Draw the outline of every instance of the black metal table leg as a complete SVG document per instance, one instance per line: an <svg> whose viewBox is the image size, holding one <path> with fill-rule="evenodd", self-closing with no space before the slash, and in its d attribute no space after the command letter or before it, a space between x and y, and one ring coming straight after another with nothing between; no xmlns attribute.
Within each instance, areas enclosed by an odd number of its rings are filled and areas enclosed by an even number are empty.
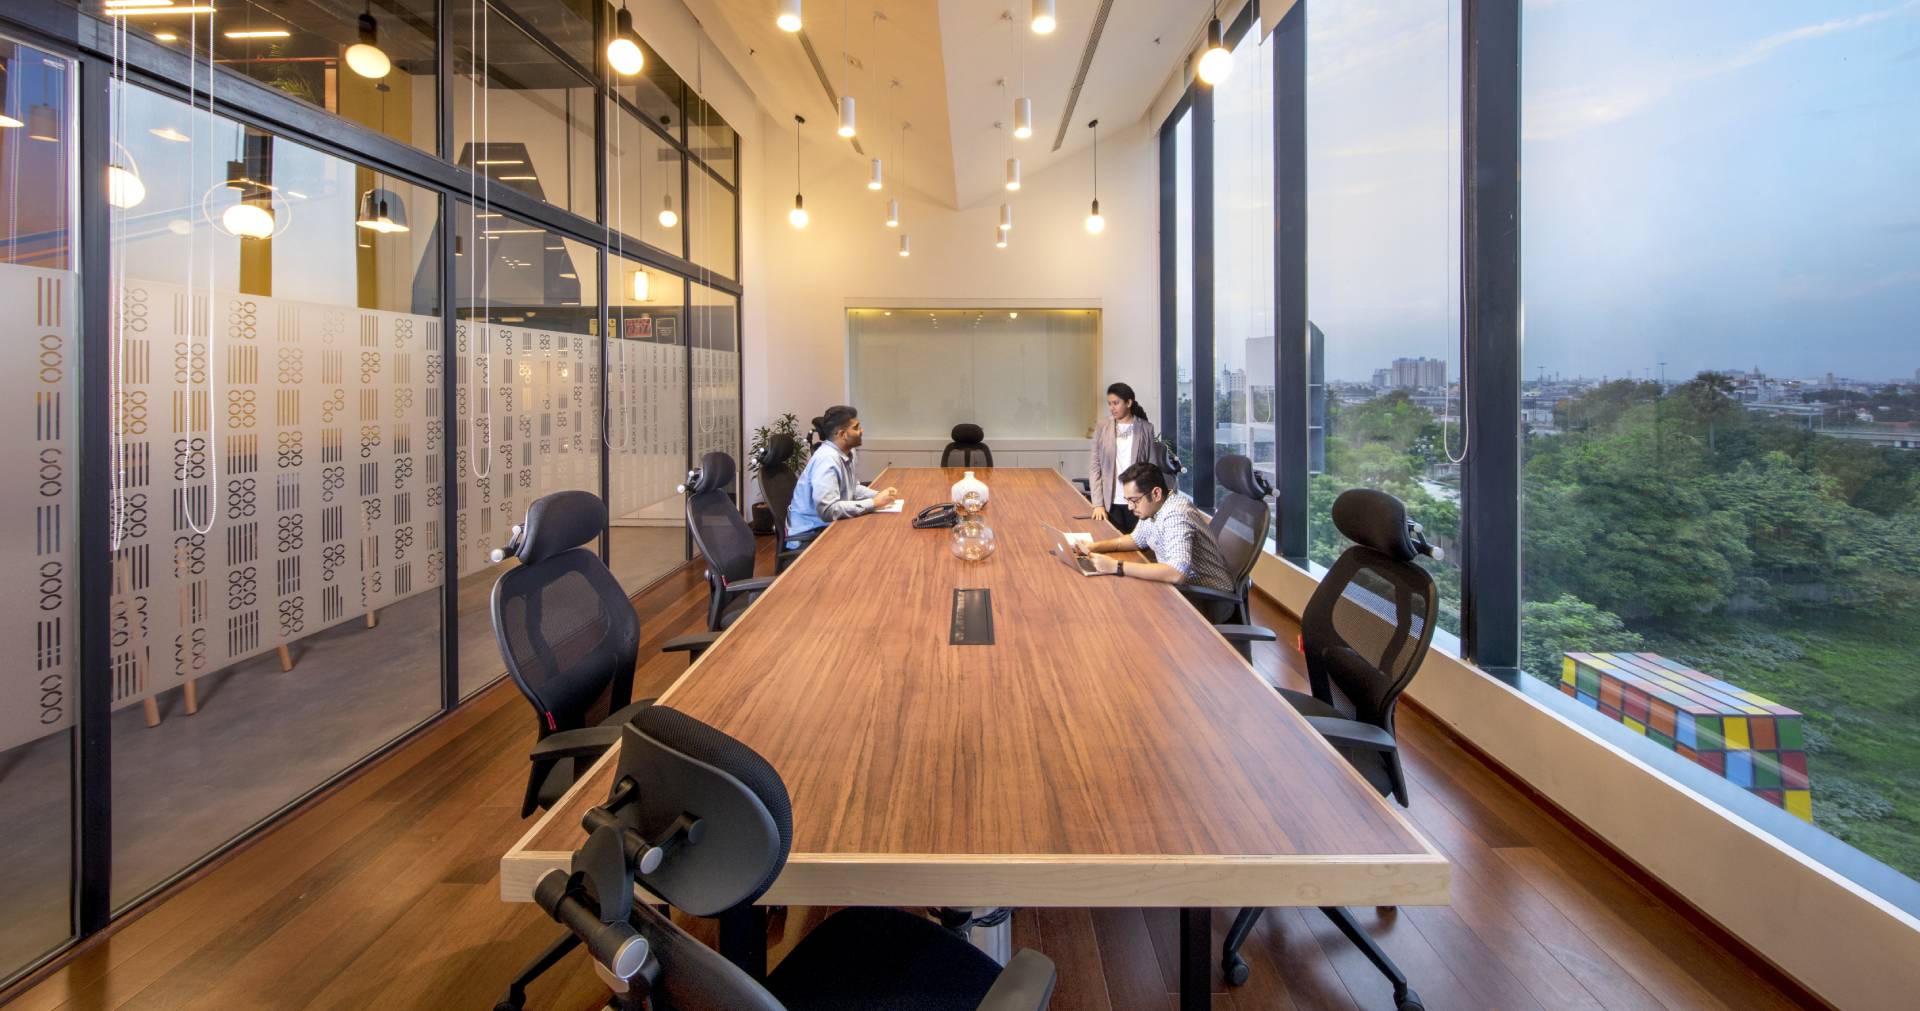
<svg viewBox="0 0 1920 1011"><path fill-rule="evenodd" d="M1204 908L1183 908L1180 912L1179 932L1180 998L1180 1011L1208 1011L1211 1007L1210 975L1212 946L1211 910Z"/></svg>
<svg viewBox="0 0 1920 1011"><path fill-rule="evenodd" d="M759 981L764 981L767 967L766 920L764 908L750 904L742 904L719 914L719 950L721 955Z"/></svg>

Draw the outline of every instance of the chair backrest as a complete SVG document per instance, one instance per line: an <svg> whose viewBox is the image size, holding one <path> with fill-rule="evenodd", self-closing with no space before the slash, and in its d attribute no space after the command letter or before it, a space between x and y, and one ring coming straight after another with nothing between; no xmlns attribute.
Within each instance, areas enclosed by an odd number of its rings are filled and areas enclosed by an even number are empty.
<svg viewBox="0 0 1920 1011"><path fill-rule="evenodd" d="M586 491L560 491L533 501L511 553L520 563L496 580L490 602L493 625L507 671L538 713L541 735L586 726L587 717L603 694L611 692L610 705L614 710L629 703L640 633L639 620L624 590L591 546L606 528L608 513L602 500Z"/></svg>
<svg viewBox="0 0 1920 1011"><path fill-rule="evenodd" d="M1342 553L1318 586L1301 615L1302 647L1314 683L1330 682L1343 695L1354 718L1392 731L1393 709L1401 692L1415 675L1430 645L1438 606L1433 577L1413 561L1421 550L1410 535L1404 505L1392 495L1371 489L1352 489L1338 496L1331 511L1334 525L1355 544Z"/></svg>
<svg viewBox="0 0 1920 1011"><path fill-rule="evenodd" d="M776 434L770 437L757 459L759 480L762 494L774 519L777 533L784 537L786 530L787 516L797 483L797 477L790 468L788 461L797 453L797 444L793 438L784 434Z"/></svg>
<svg viewBox="0 0 1920 1011"><path fill-rule="evenodd" d="M1267 500L1272 491L1264 477L1255 470L1250 459L1242 454L1219 457L1215 469L1216 488L1224 493L1217 503L1210 527L1237 590L1243 592L1250 584L1253 570L1264 547L1271 517L1271 508Z"/></svg>
<svg viewBox="0 0 1920 1011"><path fill-rule="evenodd" d="M710 571L729 582L753 577L755 546L754 535L728 493L733 489L736 472L734 460L724 452L709 452L703 457L699 468L690 473L686 488L686 518L696 547L704 558Z"/></svg>
<svg viewBox="0 0 1920 1011"><path fill-rule="evenodd" d="M943 449L940 467L993 467L992 451L984 442L984 434L980 425L969 423L955 425L951 432L952 441Z"/></svg>

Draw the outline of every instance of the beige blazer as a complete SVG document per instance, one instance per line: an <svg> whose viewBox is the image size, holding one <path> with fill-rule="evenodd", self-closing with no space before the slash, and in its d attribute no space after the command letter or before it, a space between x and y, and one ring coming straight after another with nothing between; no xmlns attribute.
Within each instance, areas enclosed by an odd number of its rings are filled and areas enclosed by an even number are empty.
<svg viewBox="0 0 1920 1011"><path fill-rule="evenodd" d="M1111 416L1103 416L1095 431L1090 449L1088 478L1090 499L1096 507L1105 510L1110 509L1114 499L1117 476L1136 462L1151 461L1164 465L1161 452L1156 441L1157 433L1152 424L1136 416L1133 420L1132 459L1116 462L1116 425Z"/></svg>

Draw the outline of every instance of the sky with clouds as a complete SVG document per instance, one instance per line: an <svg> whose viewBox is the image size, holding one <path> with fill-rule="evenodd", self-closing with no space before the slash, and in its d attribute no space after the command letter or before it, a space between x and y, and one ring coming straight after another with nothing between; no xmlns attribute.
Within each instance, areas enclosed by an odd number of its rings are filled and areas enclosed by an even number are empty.
<svg viewBox="0 0 1920 1011"><path fill-rule="evenodd" d="M1669 378L1708 368L1754 367L1776 375L1912 379L1920 364L1920 0L1676 0L1527 0L1523 15L1522 236L1526 375L1638 376L1665 364ZM1457 359L1459 29L1457 0L1346 0L1312 4L1308 22L1310 315L1326 334L1329 379L1362 379L1402 355ZM1271 133L1265 96L1222 94L1218 138L1239 132L1244 152L1222 149L1217 184L1221 223L1261 207L1260 188L1272 186L1254 151ZM1219 359L1237 364L1236 335L1270 332L1270 286L1229 285L1222 277ZM1222 270L1272 275L1256 235L1220 228ZM1249 40L1236 55L1234 82L1271 72Z"/></svg>

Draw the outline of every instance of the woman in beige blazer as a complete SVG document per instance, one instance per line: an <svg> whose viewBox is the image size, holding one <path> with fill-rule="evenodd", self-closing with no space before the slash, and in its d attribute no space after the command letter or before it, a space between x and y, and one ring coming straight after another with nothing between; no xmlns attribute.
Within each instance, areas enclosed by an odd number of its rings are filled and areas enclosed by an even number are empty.
<svg viewBox="0 0 1920 1011"><path fill-rule="evenodd" d="M1091 445L1088 477L1089 491L1096 519L1105 520L1123 534L1130 533L1135 525L1136 518L1122 496L1116 476L1135 463L1146 461L1161 463L1161 453L1156 441L1156 433L1145 412L1137 403L1133 389L1126 383L1115 383L1106 388L1107 415L1097 426Z"/></svg>

